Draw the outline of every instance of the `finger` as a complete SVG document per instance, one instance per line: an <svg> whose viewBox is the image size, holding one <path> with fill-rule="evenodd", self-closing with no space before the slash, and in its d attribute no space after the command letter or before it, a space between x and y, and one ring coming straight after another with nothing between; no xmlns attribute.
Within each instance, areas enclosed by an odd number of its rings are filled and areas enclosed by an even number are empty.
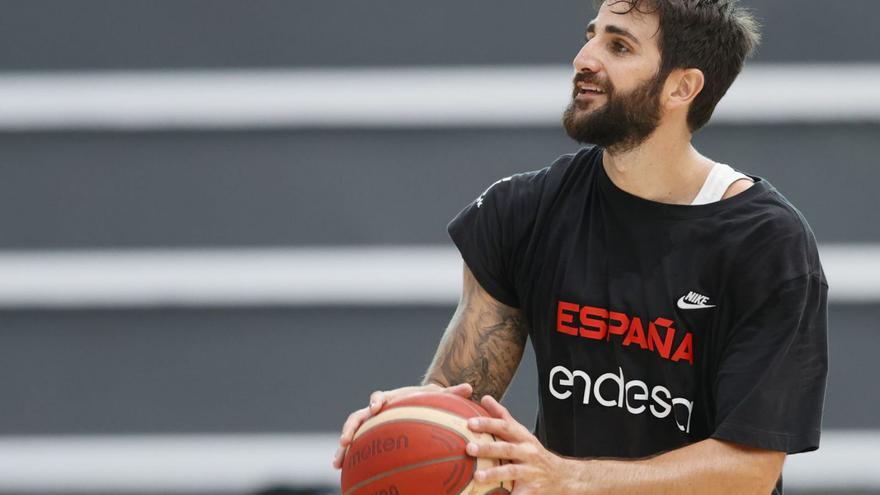
<svg viewBox="0 0 880 495"><path fill-rule="evenodd" d="M496 434L509 433L509 423L505 420L497 418L477 417L473 417L468 420L468 426L472 431Z"/></svg>
<svg viewBox="0 0 880 495"><path fill-rule="evenodd" d="M384 392L380 391L376 391L371 394L370 399L369 410L371 414L376 414L382 407L386 399Z"/></svg>
<svg viewBox="0 0 880 495"><path fill-rule="evenodd" d="M498 483L506 481L515 480L521 482L526 480L530 469L526 464L515 464L509 463L501 466L491 468L483 470L477 470L474 474L474 480L483 483Z"/></svg>
<svg viewBox="0 0 880 495"><path fill-rule="evenodd" d="M466 448L466 452L473 457L510 460L523 460L523 454L518 444L501 441L483 443L469 442Z"/></svg>
<svg viewBox="0 0 880 495"><path fill-rule="evenodd" d="M488 433L496 436L505 441L518 442L526 440L528 436L524 435L520 425L514 421L492 418L481 417L479 418L470 418L468 421L468 426L472 431Z"/></svg>
<svg viewBox="0 0 880 495"><path fill-rule="evenodd" d="M355 432L366 419L370 417L370 412L369 408L363 408L352 413L344 424L343 427L339 442L341 447L346 447L351 441Z"/></svg>
<svg viewBox="0 0 880 495"><path fill-rule="evenodd" d="M481 400L481 405L494 417L511 420L513 418L509 411L493 397L489 395L484 395Z"/></svg>
<svg viewBox="0 0 880 495"><path fill-rule="evenodd" d="M539 492L533 490L529 487L524 484L514 485L511 495L540 495Z"/></svg>
<svg viewBox="0 0 880 495"><path fill-rule="evenodd" d="M340 446L334 455L333 464L334 469L341 469L345 453L345 447Z"/></svg>

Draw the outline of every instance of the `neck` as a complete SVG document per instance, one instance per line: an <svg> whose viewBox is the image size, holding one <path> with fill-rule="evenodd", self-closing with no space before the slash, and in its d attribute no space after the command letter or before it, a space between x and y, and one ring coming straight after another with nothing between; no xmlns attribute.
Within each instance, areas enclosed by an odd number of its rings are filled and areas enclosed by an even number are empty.
<svg viewBox="0 0 880 495"><path fill-rule="evenodd" d="M671 204L690 204L697 195L715 162L701 155L691 144L691 136L689 132L680 133L661 125L652 135L635 148L623 151L605 150L603 160L604 167L608 176L617 187L629 193L647 200Z"/></svg>

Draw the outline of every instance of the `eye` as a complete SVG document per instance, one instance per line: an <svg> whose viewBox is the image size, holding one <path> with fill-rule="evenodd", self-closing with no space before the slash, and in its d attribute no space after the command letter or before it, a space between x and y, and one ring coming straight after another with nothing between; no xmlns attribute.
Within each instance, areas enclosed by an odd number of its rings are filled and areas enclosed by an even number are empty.
<svg viewBox="0 0 880 495"><path fill-rule="evenodd" d="M622 43L618 42L619 41L614 41L611 45L614 52L618 54L622 54L629 53L630 51L628 47Z"/></svg>

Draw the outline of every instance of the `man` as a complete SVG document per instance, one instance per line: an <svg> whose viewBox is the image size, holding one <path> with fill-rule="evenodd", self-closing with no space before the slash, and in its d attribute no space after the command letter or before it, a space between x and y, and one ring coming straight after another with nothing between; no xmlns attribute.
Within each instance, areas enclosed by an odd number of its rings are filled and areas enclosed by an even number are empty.
<svg viewBox="0 0 880 495"><path fill-rule="evenodd" d="M699 154L691 144L692 134L704 125L759 40L754 21L732 0L606 0L587 30L587 41L576 57L573 99L563 118L567 133L577 141L597 145L563 157L547 168L498 180L449 224L449 232L465 260L463 294L422 386L374 393L369 406L352 414L344 426L335 463L337 468L356 428L387 401L419 390L439 390L480 399L493 417L471 422L469 428L494 434L498 441L467 447L471 455L510 461L502 466L474 473L479 480L516 480L515 494L782 494L781 471L785 455L818 449L827 367L827 287L812 232L798 211L765 180L740 174ZM529 336L535 349L540 387L538 416L534 434L517 422L499 402L516 370Z"/></svg>

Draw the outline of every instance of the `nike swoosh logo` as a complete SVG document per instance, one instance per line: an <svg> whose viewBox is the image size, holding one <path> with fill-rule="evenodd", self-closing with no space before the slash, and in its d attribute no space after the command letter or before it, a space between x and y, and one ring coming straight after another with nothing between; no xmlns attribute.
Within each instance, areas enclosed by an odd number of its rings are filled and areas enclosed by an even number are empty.
<svg viewBox="0 0 880 495"><path fill-rule="evenodd" d="M681 309L687 309L685 310L694 309L699 309L712 308L717 306L715 305L703 305L690 303L685 301L685 296L683 296L677 300L677 306Z"/></svg>

